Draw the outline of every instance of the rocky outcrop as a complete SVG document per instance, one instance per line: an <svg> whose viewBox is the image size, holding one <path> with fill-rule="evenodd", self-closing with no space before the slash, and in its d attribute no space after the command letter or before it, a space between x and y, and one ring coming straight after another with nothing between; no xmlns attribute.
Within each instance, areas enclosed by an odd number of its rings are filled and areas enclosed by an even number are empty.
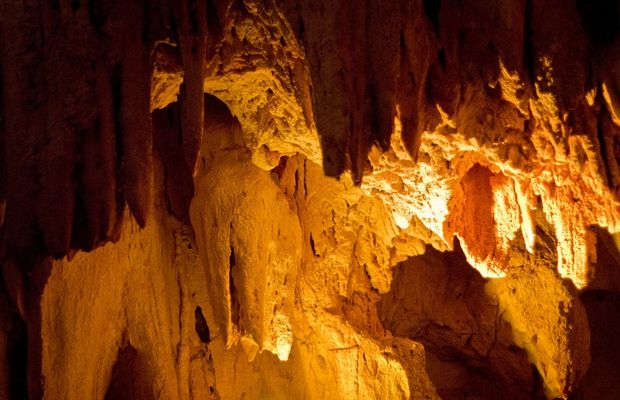
<svg viewBox="0 0 620 400"><path fill-rule="evenodd" d="M551 0L479 1L312 1L280 0L70 1L0 1L0 256L3 280L0 307L0 397L61 398L464 398L567 398L571 396L606 398L601 372L618 368L602 348L613 345L613 329L602 326L602 314L613 313L618 286L620 218L620 38L620 10L614 2L581 0L561 5Z"/></svg>

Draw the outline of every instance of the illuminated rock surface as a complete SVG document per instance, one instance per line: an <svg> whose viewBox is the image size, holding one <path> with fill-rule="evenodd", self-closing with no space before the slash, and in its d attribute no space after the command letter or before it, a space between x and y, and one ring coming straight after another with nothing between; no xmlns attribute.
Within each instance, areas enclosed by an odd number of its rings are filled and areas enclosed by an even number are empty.
<svg viewBox="0 0 620 400"><path fill-rule="evenodd" d="M0 258L3 278L0 293L0 398L95 399L541 399L545 398L616 399L620 392L620 346L617 342L620 277L620 8L615 2L600 0L561 4L550 0L387 1L269 0L80 1L0 0Z"/></svg>

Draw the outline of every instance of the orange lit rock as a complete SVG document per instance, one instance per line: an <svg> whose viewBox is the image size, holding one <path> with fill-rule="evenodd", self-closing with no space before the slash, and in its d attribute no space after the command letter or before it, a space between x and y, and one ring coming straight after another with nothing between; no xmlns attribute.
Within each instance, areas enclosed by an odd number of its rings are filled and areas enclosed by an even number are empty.
<svg viewBox="0 0 620 400"><path fill-rule="evenodd" d="M620 102L620 11L614 2L579 1L559 7L550 0L495 2L273 0L215 1L0 1L0 328L0 397L29 398L301 399L570 398L596 393L617 375L616 344L600 321L614 322L615 294L620 288Z"/></svg>
<svg viewBox="0 0 620 400"><path fill-rule="evenodd" d="M229 115L208 116L206 126L211 125L211 136L206 140L202 155L210 160L199 166L195 185L198 189L192 204L192 223L195 228L199 253L205 267L209 290L213 297L213 317L209 321L214 326L218 326L226 343L231 346L239 333L248 334L264 349L271 351L282 360L288 359L293 337L291 330L292 307L295 297L294 290L301 253L301 231L298 218L268 172L262 170L251 163L246 148L237 144L234 139L241 140L241 126ZM235 182L230 186L224 183Z"/></svg>

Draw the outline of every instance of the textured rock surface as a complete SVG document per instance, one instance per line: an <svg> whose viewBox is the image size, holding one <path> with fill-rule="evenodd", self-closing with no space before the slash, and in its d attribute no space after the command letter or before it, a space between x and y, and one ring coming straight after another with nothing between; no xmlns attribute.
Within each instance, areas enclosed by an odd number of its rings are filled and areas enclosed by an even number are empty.
<svg viewBox="0 0 620 400"><path fill-rule="evenodd" d="M620 9L616 2L599 0L562 3L550 0L385 1L273 0L76 1L0 0L0 258L3 278L0 299L0 398L87 399L121 398L308 399L616 398L618 366L615 317L620 285Z"/></svg>

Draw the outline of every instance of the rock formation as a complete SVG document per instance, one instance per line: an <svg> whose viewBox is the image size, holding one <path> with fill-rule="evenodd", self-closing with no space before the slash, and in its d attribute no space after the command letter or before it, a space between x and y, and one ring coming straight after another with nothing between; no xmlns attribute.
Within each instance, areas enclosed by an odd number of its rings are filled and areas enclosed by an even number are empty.
<svg viewBox="0 0 620 400"><path fill-rule="evenodd" d="M620 8L614 0L505 0L369 0L129 0L0 0L0 398L63 399L614 399L618 397L620 277Z"/></svg>

